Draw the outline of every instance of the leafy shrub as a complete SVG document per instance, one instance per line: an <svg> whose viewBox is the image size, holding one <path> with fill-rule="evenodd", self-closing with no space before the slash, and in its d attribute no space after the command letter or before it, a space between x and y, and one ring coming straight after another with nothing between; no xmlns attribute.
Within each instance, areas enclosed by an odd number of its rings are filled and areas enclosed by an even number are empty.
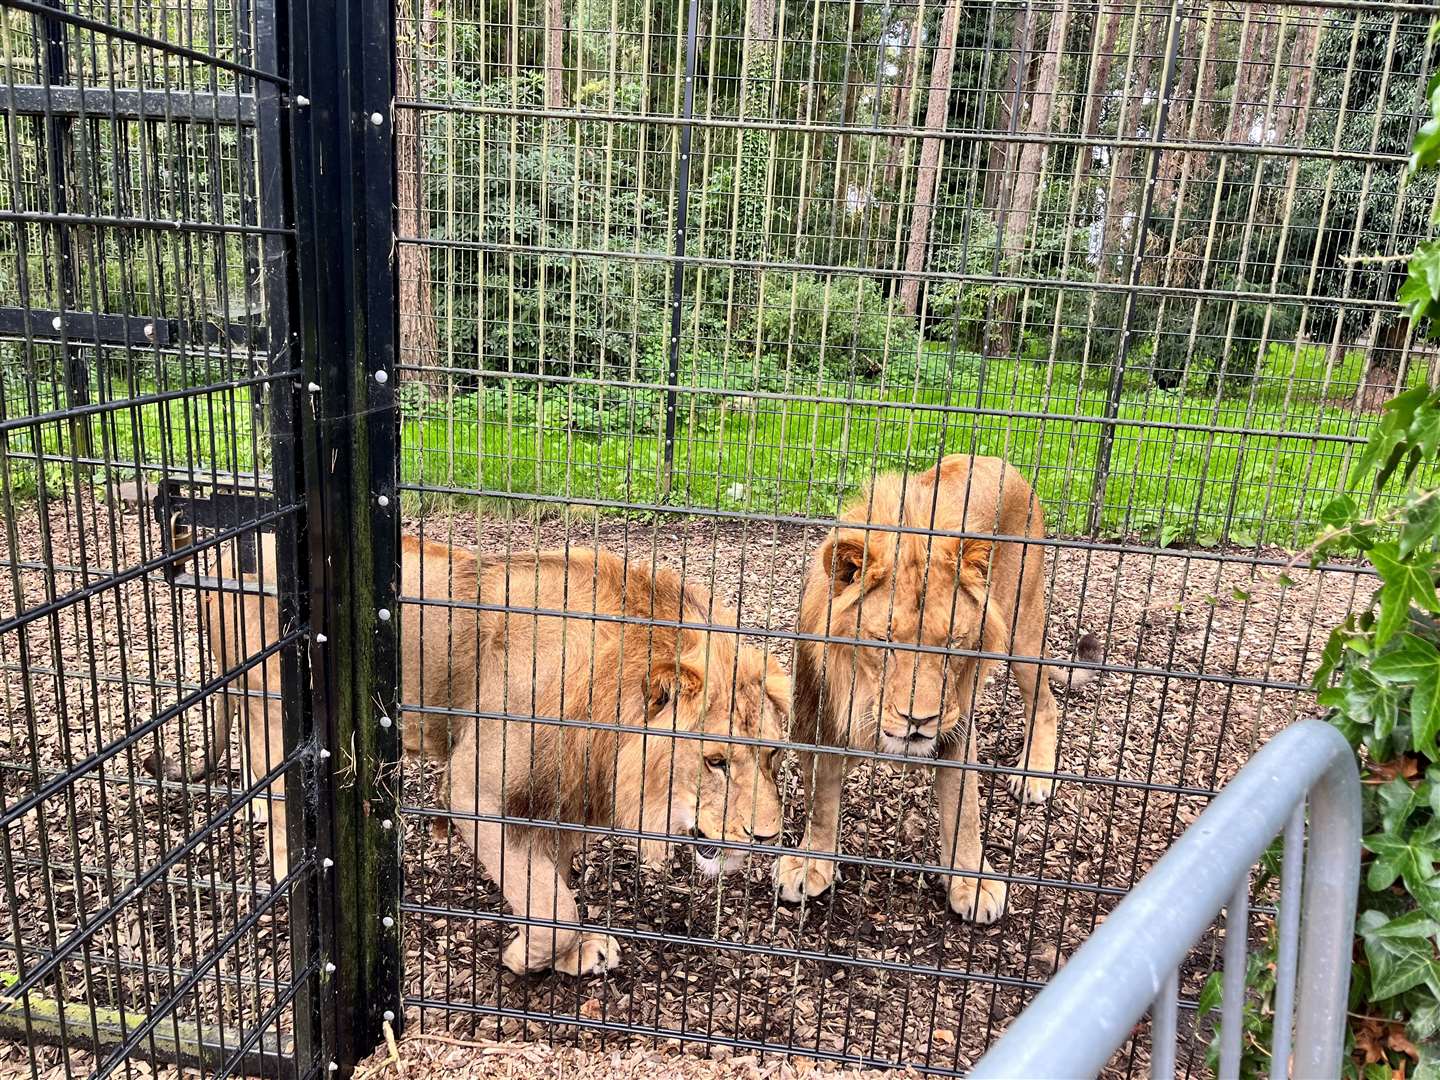
<svg viewBox="0 0 1440 1080"><path fill-rule="evenodd" d="M877 378L892 358L912 359L920 343L914 319L895 312L874 281L852 274L818 275L801 273L786 281L766 280L756 332L760 353L780 364L779 374L822 374L826 379Z"/></svg>

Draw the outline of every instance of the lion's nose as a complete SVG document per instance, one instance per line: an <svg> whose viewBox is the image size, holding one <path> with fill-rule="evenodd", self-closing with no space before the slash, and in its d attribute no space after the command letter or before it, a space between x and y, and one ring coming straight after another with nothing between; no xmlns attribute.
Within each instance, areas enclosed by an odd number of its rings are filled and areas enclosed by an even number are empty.
<svg viewBox="0 0 1440 1080"><path fill-rule="evenodd" d="M933 712L924 713L914 712L907 713L902 711L898 714L905 722L908 728L907 737L913 737L926 734L925 728L933 728L938 725L940 714L938 710Z"/></svg>

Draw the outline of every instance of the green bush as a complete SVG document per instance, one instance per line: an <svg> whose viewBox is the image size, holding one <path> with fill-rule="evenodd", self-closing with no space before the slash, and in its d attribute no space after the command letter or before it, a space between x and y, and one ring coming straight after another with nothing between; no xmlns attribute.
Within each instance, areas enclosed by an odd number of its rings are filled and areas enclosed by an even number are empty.
<svg viewBox="0 0 1440 1080"><path fill-rule="evenodd" d="M770 275L765 281L756 330L759 352L779 364L778 374L822 375L826 380L873 379L879 377L893 358L912 363L920 342L915 320L896 311L873 281L853 274L818 275L796 274L787 281Z"/></svg>

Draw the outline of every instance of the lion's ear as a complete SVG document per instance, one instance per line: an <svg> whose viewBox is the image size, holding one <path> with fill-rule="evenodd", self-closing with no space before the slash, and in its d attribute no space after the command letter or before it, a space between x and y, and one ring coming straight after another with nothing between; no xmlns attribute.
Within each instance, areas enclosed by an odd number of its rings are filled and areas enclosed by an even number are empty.
<svg viewBox="0 0 1440 1080"><path fill-rule="evenodd" d="M698 693L702 690L704 678L703 671L691 663L671 661L654 663L649 674L647 690L648 717L653 717L677 699Z"/></svg>
<svg viewBox="0 0 1440 1080"><path fill-rule="evenodd" d="M863 568L867 573L874 570L875 564L873 552L868 552L865 534L857 529L834 532L822 546L819 555L820 564L826 574L832 578L837 589L847 587L859 579Z"/></svg>
<svg viewBox="0 0 1440 1080"><path fill-rule="evenodd" d="M992 541L975 538L966 538L961 541L959 555L959 571L962 581L967 584L983 588L987 580L993 547Z"/></svg>

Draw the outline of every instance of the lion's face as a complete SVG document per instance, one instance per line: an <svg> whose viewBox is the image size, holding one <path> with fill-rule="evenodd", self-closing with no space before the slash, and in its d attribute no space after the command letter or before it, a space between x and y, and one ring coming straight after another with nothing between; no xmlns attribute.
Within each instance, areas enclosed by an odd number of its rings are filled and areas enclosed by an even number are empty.
<svg viewBox="0 0 1440 1080"><path fill-rule="evenodd" d="M991 544L985 541L878 532L842 527L834 532L818 552L805 604L828 603L830 611L807 619L808 626L824 626L831 637L858 640L812 647L822 649L830 693L838 703L849 700L851 723L872 722L881 748L890 753L927 757L962 720L960 680L974 677L974 667L948 650L979 648L986 617L985 578Z"/></svg>
<svg viewBox="0 0 1440 1080"><path fill-rule="evenodd" d="M776 779L776 748L726 741L736 738L781 741L790 702L790 682L774 660L749 647L735 648L733 635L713 634L707 662L698 662L693 653L668 672L658 668L652 675L652 707L648 726L675 729L717 738L667 738L669 753L655 753L652 739L645 798L656 807L669 806L663 831L734 843L773 842L781 832L782 814ZM744 851L702 843L693 846L697 868L712 877L741 867Z"/></svg>

